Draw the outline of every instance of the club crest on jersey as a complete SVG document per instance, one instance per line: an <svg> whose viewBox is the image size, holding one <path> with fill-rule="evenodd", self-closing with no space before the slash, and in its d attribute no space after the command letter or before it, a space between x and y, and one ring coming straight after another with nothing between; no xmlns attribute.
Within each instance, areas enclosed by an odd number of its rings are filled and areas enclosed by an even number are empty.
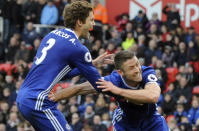
<svg viewBox="0 0 199 131"><path fill-rule="evenodd" d="M91 54L88 52L87 52L84 57L86 62L89 62L89 64L92 60Z"/></svg>
<svg viewBox="0 0 199 131"><path fill-rule="evenodd" d="M157 77L153 74L149 74L151 75L148 75L148 79L150 82L154 82L157 81Z"/></svg>
<svg viewBox="0 0 199 131"><path fill-rule="evenodd" d="M71 128L69 124L67 123L66 125L66 129L69 130L71 130Z"/></svg>

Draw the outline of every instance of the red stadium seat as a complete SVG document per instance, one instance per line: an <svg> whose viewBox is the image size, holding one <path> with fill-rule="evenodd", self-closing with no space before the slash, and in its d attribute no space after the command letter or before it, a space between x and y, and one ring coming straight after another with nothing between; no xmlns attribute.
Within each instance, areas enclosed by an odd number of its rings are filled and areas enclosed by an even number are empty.
<svg viewBox="0 0 199 131"><path fill-rule="evenodd" d="M193 95L198 94L199 96L199 85L194 87L193 86L192 94L195 94Z"/></svg>

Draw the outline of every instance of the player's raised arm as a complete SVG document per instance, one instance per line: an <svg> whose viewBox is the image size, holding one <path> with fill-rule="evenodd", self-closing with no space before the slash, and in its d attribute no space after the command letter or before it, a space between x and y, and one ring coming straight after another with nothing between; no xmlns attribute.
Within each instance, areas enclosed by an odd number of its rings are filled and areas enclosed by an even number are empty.
<svg viewBox="0 0 199 131"><path fill-rule="evenodd" d="M133 103L157 103L160 95L160 90L161 92L159 85L155 83L150 83L146 84L144 89L137 90L125 89L120 88L114 85L110 82L100 79L100 81L96 83L99 84L98 88L102 89L103 92L105 92L109 91L113 93L114 94L122 96Z"/></svg>

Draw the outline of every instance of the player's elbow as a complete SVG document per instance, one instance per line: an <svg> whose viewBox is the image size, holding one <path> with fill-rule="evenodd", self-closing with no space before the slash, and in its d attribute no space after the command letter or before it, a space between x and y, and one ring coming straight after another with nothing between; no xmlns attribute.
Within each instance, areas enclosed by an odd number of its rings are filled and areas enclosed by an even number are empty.
<svg viewBox="0 0 199 131"><path fill-rule="evenodd" d="M159 95L154 95L156 94L150 96L152 97L150 99L151 103L156 104L157 103L159 99Z"/></svg>
<svg viewBox="0 0 199 131"><path fill-rule="evenodd" d="M160 96L160 92L159 91L151 93L150 97L151 103L156 104L158 101Z"/></svg>

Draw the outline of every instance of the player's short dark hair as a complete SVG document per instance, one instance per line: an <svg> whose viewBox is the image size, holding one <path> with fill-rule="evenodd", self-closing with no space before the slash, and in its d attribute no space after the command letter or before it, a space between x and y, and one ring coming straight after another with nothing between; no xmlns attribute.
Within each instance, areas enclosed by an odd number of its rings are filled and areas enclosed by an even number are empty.
<svg viewBox="0 0 199 131"><path fill-rule="evenodd" d="M89 15L90 11L93 11L92 5L86 1L82 0L83 1L76 1L66 5L63 12L64 23L65 27L69 28L74 29L76 24L77 20L79 20L84 23L85 23L86 19Z"/></svg>
<svg viewBox="0 0 199 131"><path fill-rule="evenodd" d="M122 66L124 62L125 62L129 59L133 58L135 56L134 52L126 51L120 51L122 52L118 52L115 56L114 58L115 66L116 69L121 69L122 71Z"/></svg>

